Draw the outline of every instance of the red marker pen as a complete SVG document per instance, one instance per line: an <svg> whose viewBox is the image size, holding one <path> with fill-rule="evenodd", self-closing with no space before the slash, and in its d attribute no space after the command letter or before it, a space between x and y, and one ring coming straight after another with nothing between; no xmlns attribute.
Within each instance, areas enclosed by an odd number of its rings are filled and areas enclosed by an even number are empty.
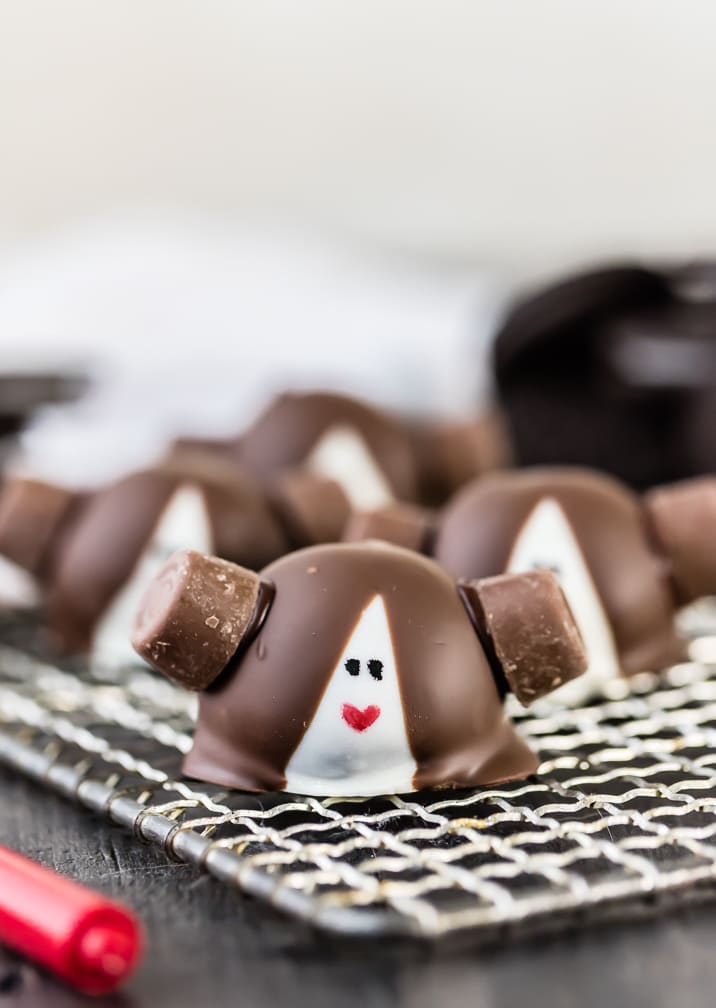
<svg viewBox="0 0 716 1008"><path fill-rule="evenodd" d="M120 985L138 962L142 948L141 925L128 910L96 893L0 846L0 941L51 970L80 991L91 994L108 993Z"/></svg>

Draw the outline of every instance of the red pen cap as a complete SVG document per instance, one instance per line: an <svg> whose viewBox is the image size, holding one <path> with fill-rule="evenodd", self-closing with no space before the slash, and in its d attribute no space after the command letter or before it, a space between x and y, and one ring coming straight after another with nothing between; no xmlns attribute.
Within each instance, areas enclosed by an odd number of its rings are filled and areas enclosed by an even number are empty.
<svg viewBox="0 0 716 1008"><path fill-rule="evenodd" d="M126 979L140 958L143 941L141 927L137 919L124 907L15 853L0 847L0 941L51 970L80 991L91 994L101 994L111 992Z"/></svg>

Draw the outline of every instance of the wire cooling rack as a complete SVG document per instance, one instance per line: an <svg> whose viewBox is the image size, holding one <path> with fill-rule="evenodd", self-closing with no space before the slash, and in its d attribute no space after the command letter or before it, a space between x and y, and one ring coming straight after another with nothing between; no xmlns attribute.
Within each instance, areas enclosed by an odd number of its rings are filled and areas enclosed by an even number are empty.
<svg viewBox="0 0 716 1008"><path fill-rule="evenodd" d="M328 931L351 935L402 934L433 937L468 931L478 938L503 925L550 926L576 914L587 920L610 908L625 912L661 895L684 901L716 881L716 638L714 605L692 611L685 626L693 636L692 660L656 677L645 673L627 684L615 681L593 704L569 711L543 701L528 714L514 706L513 714L542 756L538 774L520 783L476 790L437 791L367 800L321 800L280 795L246 795L181 780L180 758L190 748L194 698L141 668L106 671L61 668L36 657L28 630L6 620L0 633L0 760L134 832L138 839L163 846L169 856L199 865L217 878Z"/></svg>

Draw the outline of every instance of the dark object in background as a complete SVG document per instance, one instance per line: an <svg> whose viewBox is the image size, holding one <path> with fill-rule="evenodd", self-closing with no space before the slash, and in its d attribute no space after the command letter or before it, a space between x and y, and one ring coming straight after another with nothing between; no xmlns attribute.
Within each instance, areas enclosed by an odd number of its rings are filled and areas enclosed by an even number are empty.
<svg viewBox="0 0 716 1008"><path fill-rule="evenodd" d="M679 268L658 270L629 265L594 270L559 282L521 300L512 308L496 338L493 357L496 378L518 465L575 464L606 470L639 489L716 470L716 262L698 262Z"/></svg>
<svg viewBox="0 0 716 1008"><path fill-rule="evenodd" d="M205 781L248 790L287 790L301 794L366 796L407 792L428 786L468 786L521 778L537 770L537 759L504 716L502 695L511 689L525 705L584 672L586 660L580 637L554 574L539 571L459 585L433 561L383 542L322 545L288 554L259 573L192 551L178 551L153 580L138 611L132 642L141 656L170 678L201 693L194 744L184 761L184 773Z"/></svg>
<svg viewBox="0 0 716 1008"><path fill-rule="evenodd" d="M0 373L0 469L13 446L14 437L28 421L34 412L44 404L67 402L76 399L85 390L87 383L86 378L79 374L61 373Z"/></svg>

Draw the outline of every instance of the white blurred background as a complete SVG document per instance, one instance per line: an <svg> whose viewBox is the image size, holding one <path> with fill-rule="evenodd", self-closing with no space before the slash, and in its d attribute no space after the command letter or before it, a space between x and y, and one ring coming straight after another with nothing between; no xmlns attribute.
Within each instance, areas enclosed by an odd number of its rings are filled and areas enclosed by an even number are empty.
<svg viewBox="0 0 716 1008"><path fill-rule="evenodd" d="M110 3L93 0L0 0L0 343L3 367L72 360L88 362L100 381L93 401L44 419L25 441L26 463L61 476L75 459L78 479L98 478L141 461L178 428L219 433L244 422L271 391L285 384L334 384L406 410L463 412L489 396L485 350L505 298L515 285L601 258L680 258L713 251L716 228L716 59L716 7L708 0L464 0L363 0L359 3L138 0Z"/></svg>

